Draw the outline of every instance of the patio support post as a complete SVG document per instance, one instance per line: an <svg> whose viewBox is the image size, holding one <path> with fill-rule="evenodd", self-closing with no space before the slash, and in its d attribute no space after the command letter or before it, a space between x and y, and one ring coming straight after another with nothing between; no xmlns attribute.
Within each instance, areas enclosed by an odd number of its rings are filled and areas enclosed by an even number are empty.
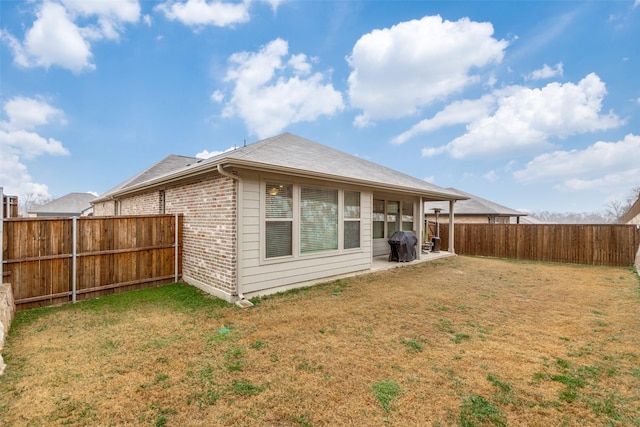
<svg viewBox="0 0 640 427"><path fill-rule="evenodd" d="M76 283L77 269L77 218L75 215L72 219L72 303L76 303L76 289L77 281Z"/></svg>
<svg viewBox="0 0 640 427"><path fill-rule="evenodd" d="M454 244L454 208L455 200L450 200L449 203L449 243L448 252L452 253L453 254L455 253Z"/></svg>

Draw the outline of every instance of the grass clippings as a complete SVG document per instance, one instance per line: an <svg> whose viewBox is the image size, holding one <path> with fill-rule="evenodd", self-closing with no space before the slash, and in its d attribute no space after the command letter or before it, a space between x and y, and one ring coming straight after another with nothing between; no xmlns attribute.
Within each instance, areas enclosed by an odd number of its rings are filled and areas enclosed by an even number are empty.
<svg viewBox="0 0 640 427"><path fill-rule="evenodd" d="M18 312L3 352L9 368L0 379L0 426L81 425L143 425L155 426L238 425L319 426L323 425L530 426L640 426L640 282L631 269L550 264L464 257L456 257L343 280L253 301L255 306L245 310L203 294L195 288L179 284L119 294L77 304Z"/></svg>

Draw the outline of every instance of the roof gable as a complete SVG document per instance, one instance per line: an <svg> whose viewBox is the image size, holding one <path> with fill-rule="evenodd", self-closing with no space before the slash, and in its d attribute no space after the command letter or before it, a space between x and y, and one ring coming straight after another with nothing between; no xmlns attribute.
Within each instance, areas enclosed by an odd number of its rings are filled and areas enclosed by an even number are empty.
<svg viewBox="0 0 640 427"><path fill-rule="evenodd" d="M45 204L32 209L29 213L57 213L62 214L77 213L81 213L91 206L91 202L97 197L90 193L69 193L69 194L53 200Z"/></svg>
<svg viewBox="0 0 640 427"><path fill-rule="evenodd" d="M198 161L199 159L192 157L177 155L172 154L159 161L150 167L137 174L109 190L99 197L101 198L116 193L127 188L133 187L139 184L159 178L177 170L181 170Z"/></svg>
<svg viewBox="0 0 640 427"><path fill-rule="evenodd" d="M638 216L640 216L640 196L636 201L622 217L619 222L622 224L627 224L627 223L631 224L636 222L631 222Z"/></svg>
<svg viewBox="0 0 640 427"><path fill-rule="evenodd" d="M123 192L134 191L145 186L160 185L164 182L196 175L216 169L218 165L251 168L337 181L355 183L431 196L439 200L463 199L467 197L452 190L445 189L397 171L295 135L290 133L284 133L218 155L205 160L191 158L179 167L162 169L155 165L106 193L101 198ZM170 157L159 163L167 161Z"/></svg>

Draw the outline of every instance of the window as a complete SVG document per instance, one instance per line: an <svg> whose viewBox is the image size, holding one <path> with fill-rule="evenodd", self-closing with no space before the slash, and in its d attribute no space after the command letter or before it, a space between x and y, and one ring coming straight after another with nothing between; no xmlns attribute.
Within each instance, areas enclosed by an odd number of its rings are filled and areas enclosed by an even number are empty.
<svg viewBox="0 0 640 427"><path fill-rule="evenodd" d="M360 193L352 191L344 191L344 249L360 248L360 218L361 214L360 203Z"/></svg>
<svg viewBox="0 0 640 427"><path fill-rule="evenodd" d="M387 201L387 237L391 237L396 231L399 231L399 217L400 203L397 201Z"/></svg>
<svg viewBox="0 0 640 427"><path fill-rule="evenodd" d="M338 249L338 189L333 189L306 187L302 187L300 201L300 253L308 253Z"/></svg>
<svg viewBox="0 0 640 427"><path fill-rule="evenodd" d="M409 201L402 201L402 231L413 231L413 223L414 215L413 208L414 210L413 202Z"/></svg>
<svg viewBox="0 0 640 427"><path fill-rule="evenodd" d="M275 183L267 182L266 187L265 208L266 225L265 230L266 258L286 256L292 255L293 203L293 186L290 184Z"/></svg>
<svg viewBox="0 0 640 427"><path fill-rule="evenodd" d="M374 199L373 204L373 238L384 238L384 226L385 220L384 216L385 200L380 200Z"/></svg>

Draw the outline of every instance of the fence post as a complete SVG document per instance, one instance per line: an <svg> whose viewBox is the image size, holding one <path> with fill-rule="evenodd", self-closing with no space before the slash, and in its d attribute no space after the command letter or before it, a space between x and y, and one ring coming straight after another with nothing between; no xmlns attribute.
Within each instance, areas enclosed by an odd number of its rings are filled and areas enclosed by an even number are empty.
<svg viewBox="0 0 640 427"><path fill-rule="evenodd" d="M179 236L179 230L178 213L175 213L175 227L174 246L175 250L174 251L174 282L178 282L179 264L178 260L179 250L179 244L178 240Z"/></svg>
<svg viewBox="0 0 640 427"><path fill-rule="evenodd" d="M77 218L75 215L72 219L72 303L76 303L76 279L77 267L76 263L77 259L76 245L77 241Z"/></svg>

